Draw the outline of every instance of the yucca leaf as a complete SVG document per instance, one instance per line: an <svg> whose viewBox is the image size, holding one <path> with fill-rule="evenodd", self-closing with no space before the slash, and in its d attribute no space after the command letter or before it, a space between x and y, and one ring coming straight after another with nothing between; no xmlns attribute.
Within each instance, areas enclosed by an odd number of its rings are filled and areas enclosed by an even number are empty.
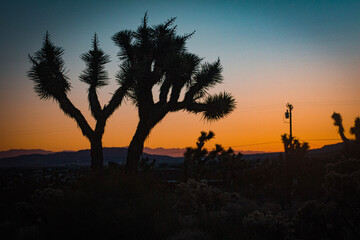
<svg viewBox="0 0 360 240"><path fill-rule="evenodd" d="M51 41L49 35L47 31L43 43L42 48L33 55L29 55L29 60L32 65L27 75L34 83L34 87L35 91L41 99L48 99L53 98L56 100L61 96L67 93L70 89L70 84L68 78L65 74L65 69L64 62L62 58L64 51L62 48L55 46Z"/></svg>

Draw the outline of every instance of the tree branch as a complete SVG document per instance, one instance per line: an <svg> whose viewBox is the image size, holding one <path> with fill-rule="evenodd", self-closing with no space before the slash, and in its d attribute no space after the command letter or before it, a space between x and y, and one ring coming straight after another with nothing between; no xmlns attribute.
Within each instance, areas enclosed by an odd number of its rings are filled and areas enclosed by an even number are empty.
<svg viewBox="0 0 360 240"><path fill-rule="evenodd" d="M96 120L99 120L101 118L102 112L101 106L97 95L96 88L95 86L90 86L90 88L88 90L88 98L91 111L92 115L94 116Z"/></svg>
<svg viewBox="0 0 360 240"><path fill-rule="evenodd" d="M120 86L115 92L112 97L107 106L106 104L103 109L103 115L105 119L109 118L113 113L121 104L121 103L127 92L128 87L126 86Z"/></svg>
<svg viewBox="0 0 360 240"><path fill-rule="evenodd" d="M94 132L84 117L80 110L75 107L65 94L64 94L56 100L59 102L60 107L64 112L67 115L74 119L77 123L81 130L83 135L87 137L90 140Z"/></svg>
<svg viewBox="0 0 360 240"><path fill-rule="evenodd" d="M104 131L106 123L106 119L104 117L103 119L99 119L96 123L94 132L96 136L101 136L101 138L104 133Z"/></svg>
<svg viewBox="0 0 360 240"><path fill-rule="evenodd" d="M168 94L171 86L171 83L168 77L166 77L160 88L159 100L160 104L161 105L166 103L167 101Z"/></svg>
<svg viewBox="0 0 360 240"><path fill-rule="evenodd" d="M193 101L186 101L184 98L184 101L175 103L170 105L170 111L185 110L197 114L202 113L204 118L210 120L218 120L226 116L234 110L236 105L235 100L229 93L223 92L223 93L212 95L208 95L202 103Z"/></svg>

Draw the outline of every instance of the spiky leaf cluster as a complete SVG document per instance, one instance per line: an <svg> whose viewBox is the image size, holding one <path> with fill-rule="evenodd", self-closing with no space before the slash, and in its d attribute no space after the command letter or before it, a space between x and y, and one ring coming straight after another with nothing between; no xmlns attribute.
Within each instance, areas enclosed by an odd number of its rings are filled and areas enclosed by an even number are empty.
<svg viewBox="0 0 360 240"><path fill-rule="evenodd" d="M81 55L81 59L85 62L86 68L80 76L80 80L86 83L95 88L107 85L108 83L108 75L104 65L110 62L110 56L103 51L103 50L99 48L99 44L97 36L95 34L92 41L92 49L87 52Z"/></svg>
<svg viewBox="0 0 360 240"><path fill-rule="evenodd" d="M208 95L204 101L205 105L207 105L206 111L203 112L203 118L209 120L218 120L225 117L226 116L234 110L236 106L235 101L235 99L229 94L225 92L222 93L213 95Z"/></svg>
<svg viewBox="0 0 360 240"><path fill-rule="evenodd" d="M223 81L222 72L222 67L220 62L220 58L216 62L212 63L205 63L201 65L201 70L195 73L194 76L193 80L191 84L192 90L196 92L196 97L200 98L206 94L208 90L212 88Z"/></svg>
<svg viewBox="0 0 360 240"><path fill-rule="evenodd" d="M65 74L65 69L64 62L62 58L64 51L63 49L54 45L51 41L48 33L46 33L42 47L42 48L33 55L29 55L29 59L32 64L31 68L28 72L28 76L34 83L34 87L35 91L41 99L47 99L54 98L56 101L61 96L67 93L70 89L70 84L66 75Z"/></svg>

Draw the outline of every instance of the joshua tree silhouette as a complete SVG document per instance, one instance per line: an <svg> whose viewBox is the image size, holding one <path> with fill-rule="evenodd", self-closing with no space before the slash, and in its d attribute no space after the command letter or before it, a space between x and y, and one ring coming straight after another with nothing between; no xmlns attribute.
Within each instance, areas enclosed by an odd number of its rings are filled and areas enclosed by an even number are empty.
<svg viewBox="0 0 360 240"><path fill-rule="evenodd" d="M194 167L200 168L199 164L200 165L202 166L206 161L207 159L205 158L208 153L207 149L204 148L205 143L210 140L214 138L215 134L211 131L209 131L209 133L202 131L196 143L197 147L196 148L188 147L187 147L185 152L184 153L184 164L186 179L191 178L193 173Z"/></svg>
<svg viewBox="0 0 360 240"><path fill-rule="evenodd" d="M192 178L199 179L206 177L206 173L210 170L210 163L212 167L216 166L216 171L221 171L222 179L232 182L235 176L240 164L239 164L243 155L240 153L236 154L230 146L226 151L220 144L215 144L215 148L210 152L204 147L205 143L214 138L215 134L211 131L207 132L202 131L196 143L196 147L187 147L184 153L184 165L185 175L186 179Z"/></svg>
<svg viewBox="0 0 360 240"><path fill-rule="evenodd" d="M95 33L92 42L92 49L86 53L82 54L81 58L86 64L86 68L80 76L80 80L88 84L88 98L91 112L96 121L95 129L91 128L81 111L74 106L67 96L70 91L70 84L69 79L65 73L65 64L62 58L64 51L63 49L54 45L51 41L48 33L46 33L43 43L42 48L33 55L29 55L29 59L32 64L27 76L34 82L34 87L35 91L41 99L47 100L52 99L56 101L63 112L70 117L74 119L81 130L83 135L89 139L91 146L91 167L94 169L101 169L103 165L103 155L102 138L107 120L120 105L125 95L129 85L125 80L118 78L119 88L116 90L108 104L103 107L101 107L96 90L99 88L108 84L108 75L104 67L110 60L109 55L105 54L99 47L98 39Z"/></svg>
<svg viewBox="0 0 360 240"><path fill-rule="evenodd" d="M295 160L304 158L305 155L307 151L310 147L308 143L307 142L299 143L301 142L297 139L293 137L288 136L287 134L282 134L281 137L284 146L284 150L286 155L286 159L290 160L291 161L295 161Z"/></svg>
<svg viewBox="0 0 360 240"><path fill-rule="evenodd" d="M354 135L356 139L348 139L345 134L344 132L345 132L342 121L342 116L338 113L334 112L332 116L332 118L334 121L334 126L338 126L338 131L341 138L345 145L345 150L344 154L348 157L353 157L360 158L360 117L357 117L354 122L354 126L350 128L350 134Z"/></svg>
<svg viewBox="0 0 360 240"><path fill-rule="evenodd" d="M144 142L155 125L161 121L169 112L175 112L181 110L197 114L202 113L204 119L211 120L218 120L224 117L235 109L235 100L230 94L225 92L215 95L208 95L207 90L222 82L221 67L220 60L210 63L201 64L202 59L186 50L186 42L194 33L181 36L176 34L175 18L171 18L164 23L154 26L149 26L146 13L141 24L136 31L125 30L119 32L113 36L114 43L120 48L119 56L122 61L121 66L121 79L131 79L132 84L128 95L138 109L139 120L136 131L129 146L126 164L127 173L136 173L138 168L138 162L143 151ZM155 102L152 89L155 85L159 85L159 100ZM186 90L184 98L180 100L181 92L184 87Z"/></svg>

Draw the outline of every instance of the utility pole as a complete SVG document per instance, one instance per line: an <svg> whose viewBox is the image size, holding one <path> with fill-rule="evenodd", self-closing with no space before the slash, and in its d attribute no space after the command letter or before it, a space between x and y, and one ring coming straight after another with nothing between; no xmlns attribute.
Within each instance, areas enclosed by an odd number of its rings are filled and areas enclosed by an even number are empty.
<svg viewBox="0 0 360 240"><path fill-rule="evenodd" d="M290 123L290 138L292 141L292 112L293 108L294 108L292 104L288 103L287 102L286 108L287 106L287 109L285 113L285 118L288 119L289 117Z"/></svg>
<svg viewBox="0 0 360 240"><path fill-rule="evenodd" d="M290 148L286 154L285 171L285 178L286 176L285 185L286 187L285 198L290 207L292 204L292 197L293 171L293 167L292 163L294 151L293 141L292 128L292 115L293 105L289 103L287 103L286 108L287 106L287 109L285 113L285 118L290 120L289 124L290 126L290 144L289 148Z"/></svg>

